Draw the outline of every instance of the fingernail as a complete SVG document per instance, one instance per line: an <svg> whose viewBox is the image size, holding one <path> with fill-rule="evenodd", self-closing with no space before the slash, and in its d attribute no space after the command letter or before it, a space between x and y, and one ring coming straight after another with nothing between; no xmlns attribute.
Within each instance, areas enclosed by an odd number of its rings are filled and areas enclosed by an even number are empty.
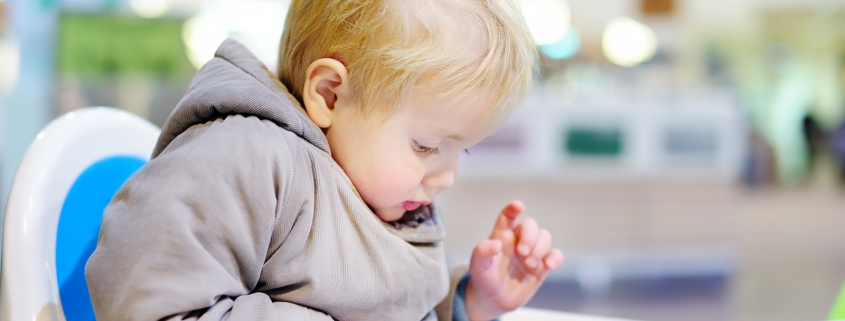
<svg viewBox="0 0 845 321"><path fill-rule="evenodd" d="M518 252L522 255L527 255L529 251L529 250L528 246L523 244L518 247Z"/></svg>
<svg viewBox="0 0 845 321"><path fill-rule="evenodd" d="M531 257L526 259L526 265L527 265L531 268L536 268L538 263L536 258Z"/></svg>

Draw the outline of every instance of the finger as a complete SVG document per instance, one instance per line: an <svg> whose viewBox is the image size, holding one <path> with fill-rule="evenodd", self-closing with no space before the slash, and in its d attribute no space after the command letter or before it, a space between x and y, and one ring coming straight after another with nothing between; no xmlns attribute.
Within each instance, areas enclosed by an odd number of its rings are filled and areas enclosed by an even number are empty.
<svg viewBox="0 0 845 321"><path fill-rule="evenodd" d="M532 218L528 218L523 221L514 229L516 246L517 253L522 257L526 257L531 253L531 249L535 246L539 235L537 222Z"/></svg>
<svg viewBox="0 0 845 321"><path fill-rule="evenodd" d="M541 284L551 272L553 270L557 268L562 264L563 260L563 255L561 251L557 249L553 249L553 250L547 253L542 261L543 261L543 264L530 272L535 276Z"/></svg>
<svg viewBox="0 0 845 321"><path fill-rule="evenodd" d="M494 263L496 256L501 253L502 243L498 240L487 239L479 243L474 249L471 257L470 266L471 270L474 270L478 272L482 272L490 268L490 266Z"/></svg>
<svg viewBox="0 0 845 321"><path fill-rule="evenodd" d="M554 249L546 254L543 260L545 267L549 270L553 270L559 267L564 262L564 257L561 251L557 249Z"/></svg>
<svg viewBox="0 0 845 321"><path fill-rule="evenodd" d="M494 228L491 238L496 236L496 233L506 232L507 231L513 229L517 217L520 213L524 211L525 207L523 203L518 200L514 200L506 206L500 213Z"/></svg>
<svg viewBox="0 0 845 321"><path fill-rule="evenodd" d="M544 267L542 260L549 250L551 243L551 234L546 230L544 229L539 231L537 241L532 250L529 256L525 258L525 264L530 268Z"/></svg>

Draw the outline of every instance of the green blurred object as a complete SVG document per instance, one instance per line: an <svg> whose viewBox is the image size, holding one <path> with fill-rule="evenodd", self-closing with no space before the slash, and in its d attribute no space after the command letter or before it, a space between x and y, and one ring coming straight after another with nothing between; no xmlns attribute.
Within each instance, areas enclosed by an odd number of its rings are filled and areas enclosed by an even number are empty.
<svg viewBox="0 0 845 321"><path fill-rule="evenodd" d="M566 132L565 144L564 148L568 154L580 156L601 157L620 157L624 146L622 131L617 128L607 128L573 127Z"/></svg>
<svg viewBox="0 0 845 321"><path fill-rule="evenodd" d="M133 16L82 14L63 14L59 24L58 68L61 73L79 75L146 74L166 75L183 74L190 75L194 70L187 57L185 46L181 37L183 21L176 19L145 19Z"/></svg>
<svg viewBox="0 0 845 321"><path fill-rule="evenodd" d="M845 284L843 284L843 287L836 301L828 318L828 320L845 320Z"/></svg>

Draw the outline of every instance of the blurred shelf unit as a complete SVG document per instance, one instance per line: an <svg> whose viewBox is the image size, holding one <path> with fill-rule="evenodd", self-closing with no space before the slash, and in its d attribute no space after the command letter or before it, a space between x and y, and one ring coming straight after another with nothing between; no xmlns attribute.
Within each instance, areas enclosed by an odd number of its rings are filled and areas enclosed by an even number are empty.
<svg viewBox="0 0 845 321"><path fill-rule="evenodd" d="M724 291L731 277L738 268L737 252L729 248L696 249L675 252L625 253L580 256L576 254L567 256L567 263L551 276L552 280L575 282L582 292L593 295L607 295L617 287L629 285L640 287L664 287L661 292L668 291L684 283L697 285L695 289L681 289L690 292L699 292L707 290Z"/></svg>
<svg viewBox="0 0 845 321"><path fill-rule="evenodd" d="M662 97L651 96L631 90L596 93L567 102L558 101L535 91L524 104L498 132L470 149L470 154L463 158L462 175L481 176L533 176L550 177L593 176L622 177L671 177L729 181L738 179L745 154L746 128L745 119L731 90L715 89L684 91Z"/></svg>

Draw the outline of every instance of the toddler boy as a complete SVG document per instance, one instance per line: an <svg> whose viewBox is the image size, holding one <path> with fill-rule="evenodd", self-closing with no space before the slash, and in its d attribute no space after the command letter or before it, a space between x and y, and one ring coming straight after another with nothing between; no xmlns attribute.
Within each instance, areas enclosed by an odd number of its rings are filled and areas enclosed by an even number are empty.
<svg viewBox="0 0 845 321"><path fill-rule="evenodd" d="M560 251L550 249L551 236L530 219L514 224L524 205L514 201L501 212L490 237L475 248L468 271L447 272L442 242L445 237L441 213L433 203L434 196L453 185L461 152L491 134L504 121L529 88L535 52L517 5L511 0L293 0L280 47L278 79L239 43L227 39L218 50L215 57L198 72L188 91L165 124L150 162L124 184L104 213L98 245L86 268L86 276L98 320L490 320L523 304L532 296L549 271L563 263Z"/></svg>

